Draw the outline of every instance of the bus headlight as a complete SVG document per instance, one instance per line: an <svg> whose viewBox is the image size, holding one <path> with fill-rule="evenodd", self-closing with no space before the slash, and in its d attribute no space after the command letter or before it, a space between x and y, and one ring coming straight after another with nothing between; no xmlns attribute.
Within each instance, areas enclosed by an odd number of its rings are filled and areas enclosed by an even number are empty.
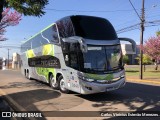
<svg viewBox="0 0 160 120"><path fill-rule="evenodd" d="M96 82L101 83L106 83L108 81L106 80L96 80Z"/></svg>
<svg viewBox="0 0 160 120"><path fill-rule="evenodd" d="M119 77L124 78L125 76L125 74L123 73L119 75L121 76Z"/></svg>
<svg viewBox="0 0 160 120"><path fill-rule="evenodd" d="M95 79L86 78L86 81L91 82L95 81L93 80Z"/></svg>

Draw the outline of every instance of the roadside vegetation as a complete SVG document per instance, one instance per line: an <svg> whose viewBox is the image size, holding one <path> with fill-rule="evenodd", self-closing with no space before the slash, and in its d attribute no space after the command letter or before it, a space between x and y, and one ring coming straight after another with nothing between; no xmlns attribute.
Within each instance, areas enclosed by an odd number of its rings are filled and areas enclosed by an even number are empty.
<svg viewBox="0 0 160 120"><path fill-rule="evenodd" d="M155 71L155 66L153 65L146 65L146 69L144 73L143 71L143 78L146 79L155 79L160 80L160 69L156 70ZM140 70L139 65L125 65L126 75L127 78L139 78L139 68Z"/></svg>
<svg viewBox="0 0 160 120"><path fill-rule="evenodd" d="M146 40L143 46L140 46L140 50L141 48L144 54L143 55L143 62L142 60L143 66L143 79L155 79L160 80L160 69L158 69L158 68L160 61L160 31L157 31L156 34L157 36L150 37L147 41ZM138 65L127 65L128 62L129 64L129 58L127 56L123 56L123 61L125 65L126 75L127 78L139 78L140 72L139 72L140 70L140 66ZM140 55L138 55L136 59L138 62L139 64L140 62Z"/></svg>

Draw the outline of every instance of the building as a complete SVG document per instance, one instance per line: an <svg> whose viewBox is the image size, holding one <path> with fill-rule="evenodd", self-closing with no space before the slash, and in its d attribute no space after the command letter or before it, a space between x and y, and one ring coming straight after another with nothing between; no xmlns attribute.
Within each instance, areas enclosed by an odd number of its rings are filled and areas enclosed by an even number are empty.
<svg viewBox="0 0 160 120"><path fill-rule="evenodd" d="M19 69L20 67L20 55L17 53L13 53L12 64L12 69Z"/></svg>
<svg viewBox="0 0 160 120"><path fill-rule="evenodd" d="M0 70L5 70L6 68L7 63L6 65L7 60L3 57L4 58L0 58Z"/></svg>
<svg viewBox="0 0 160 120"><path fill-rule="evenodd" d="M138 56L140 49L139 51L139 47L137 44L136 51L136 52L133 51L132 46L131 44L121 44L122 52L123 55L127 55L129 59L129 64L133 65L134 64L138 64L138 60L137 62L136 57Z"/></svg>

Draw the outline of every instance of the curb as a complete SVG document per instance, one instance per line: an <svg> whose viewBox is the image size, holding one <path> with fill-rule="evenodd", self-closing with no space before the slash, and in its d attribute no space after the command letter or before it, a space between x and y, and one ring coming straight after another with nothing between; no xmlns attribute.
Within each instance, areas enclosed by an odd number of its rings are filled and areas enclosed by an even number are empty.
<svg viewBox="0 0 160 120"><path fill-rule="evenodd" d="M146 83L156 84L160 85L160 81L149 80L141 79L143 80L139 79L132 78L134 79L130 78L127 78L125 79L129 82L133 82Z"/></svg>
<svg viewBox="0 0 160 120"><path fill-rule="evenodd" d="M0 94L3 98L13 110L13 111L17 111L22 112L20 111L27 112L27 110L25 109L16 102L10 97L2 90L0 88ZM38 120L34 118L29 118L25 117L22 119L27 120Z"/></svg>
<svg viewBox="0 0 160 120"><path fill-rule="evenodd" d="M4 100L2 96L0 96L0 112L6 111L10 111L11 110L9 106Z"/></svg>
<svg viewBox="0 0 160 120"><path fill-rule="evenodd" d="M0 88L0 93L3 97L5 101L6 99L7 104L8 102L9 104L13 109L14 110L23 111L27 111L25 109L18 104L10 97L2 90Z"/></svg>

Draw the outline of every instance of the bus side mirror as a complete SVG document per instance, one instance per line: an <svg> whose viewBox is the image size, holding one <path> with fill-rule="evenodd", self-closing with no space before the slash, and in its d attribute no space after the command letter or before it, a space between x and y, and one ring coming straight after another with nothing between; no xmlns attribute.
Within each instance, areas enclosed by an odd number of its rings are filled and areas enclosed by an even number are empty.
<svg viewBox="0 0 160 120"><path fill-rule="evenodd" d="M83 39L82 38L79 40L78 41L80 44L80 49L83 51L81 52L85 52L85 54L88 50L87 45Z"/></svg>
<svg viewBox="0 0 160 120"><path fill-rule="evenodd" d="M121 41L126 41L131 43L132 45L133 52L136 54L136 42L133 40L129 38L117 38Z"/></svg>
<svg viewBox="0 0 160 120"><path fill-rule="evenodd" d="M66 43L77 43L78 41L74 39L70 38L62 38L62 41Z"/></svg>
<svg viewBox="0 0 160 120"><path fill-rule="evenodd" d="M83 52L87 52L87 46L83 39L83 38L76 36L72 36L74 37L63 38L62 40L63 42L72 43L79 43L80 44L80 48L82 51Z"/></svg>

